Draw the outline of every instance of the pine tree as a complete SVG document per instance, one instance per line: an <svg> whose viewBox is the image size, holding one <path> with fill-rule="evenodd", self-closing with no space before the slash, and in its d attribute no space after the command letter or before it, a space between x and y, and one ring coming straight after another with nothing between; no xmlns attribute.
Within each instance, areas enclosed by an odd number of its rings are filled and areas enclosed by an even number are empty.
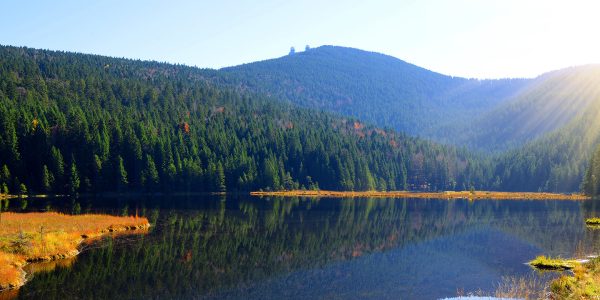
<svg viewBox="0 0 600 300"><path fill-rule="evenodd" d="M124 162L122 157L119 155L117 158L117 187L119 191L123 191L127 186L128 185L127 172L124 166Z"/></svg>
<svg viewBox="0 0 600 300"><path fill-rule="evenodd" d="M7 185L11 185L11 174L9 170L7 165L3 165L2 170L0 174L0 182L1 182Z"/></svg>
<svg viewBox="0 0 600 300"><path fill-rule="evenodd" d="M25 184L21 183L19 186L19 194L22 195L26 195L28 192L27 188Z"/></svg>
<svg viewBox="0 0 600 300"><path fill-rule="evenodd" d="M586 195L591 196L595 196L600 194L600 145L592 155L586 171L582 185L582 190Z"/></svg>
<svg viewBox="0 0 600 300"><path fill-rule="evenodd" d="M44 192L48 193L52 191L53 177L48 168L47 165L43 165L42 176L42 181L41 185Z"/></svg>
<svg viewBox="0 0 600 300"><path fill-rule="evenodd" d="M264 186L269 187L276 190L280 188L281 184L280 183L279 171L277 159L274 157L269 157L264 161L263 174L264 178L265 178L264 182Z"/></svg>
<svg viewBox="0 0 600 300"><path fill-rule="evenodd" d="M51 147L51 152L50 171L54 174L55 178L55 187L57 187L57 191L62 192L65 184L64 177L65 168L64 164L64 160L62 155L59 149L55 147Z"/></svg>
<svg viewBox="0 0 600 300"><path fill-rule="evenodd" d="M145 165L144 169L142 173L142 185L143 185L150 189L154 189L159 182L159 177L154 160L153 159L148 153L146 156Z"/></svg>
<svg viewBox="0 0 600 300"><path fill-rule="evenodd" d="M217 175L217 190L222 193L226 192L226 183L224 170L221 162L220 161L217 165L217 171L216 169Z"/></svg>
<svg viewBox="0 0 600 300"><path fill-rule="evenodd" d="M20 189L21 183L21 182L18 177L15 177L13 181L13 185L11 189L13 192L18 193Z"/></svg>
<svg viewBox="0 0 600 300"><path fill-rule="evenodd" d="M93 166L92 181L93 189L97 191L100 191L103 184L102 183L102 174L103 164L101 158L96 154L94 154L93 159Z"/></svg>
<svg viewBox="0 0 600 300"><path fill-rule="evenodd" d="M72 162L69 171L70 169L69 176L69 183L68 185L69 191L71 195L76 195L79 189L80 185L80 180L75 160L76 159L72 158Z"/></svg>
<svg viewBox="0 0 600 300"><path fill-rule="evenodd" d="M361 164L359 175L361 187L364 190L375 190L376 185L375 180L367 164L363 161Z"/></svg>
<svg viewBox="0 0 600 300"><path fill-rule="evenodd" d="M292 190L297 188L297 186L289 172L286 172L283 177L283 188L287 190Z"/></svg>

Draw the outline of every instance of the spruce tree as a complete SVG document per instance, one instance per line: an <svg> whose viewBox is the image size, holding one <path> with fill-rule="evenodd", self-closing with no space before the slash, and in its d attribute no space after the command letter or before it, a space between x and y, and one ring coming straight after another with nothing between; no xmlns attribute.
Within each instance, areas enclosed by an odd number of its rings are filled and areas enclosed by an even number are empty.
<svg viewBox="0 0 600 300"><path fill-rule="evenodd" d="M72 162L69 171L69 177L68 190L71 195L76 195L79 189L80 185L80 180L76 163L74 158L72 158Z"/></svg>
<svg viewBox="0 0 600 300"><path fill-rule="evenodd" d="M25 184L21 183L19 186L19 194L22 195L26 195L28 192L27 188Z"/></svg>
<svg viewBox="0 0 600 300"><path fill-rule="evenodd" d="M93 159L93 167L92 180L93 190L98 191L100 191L103 184L102 179L102 174L103 164L101 158L96 154L94 154Z"/></svg>
<svg viewBox="0 0 600 300"><path fill-rule="evenodd" d="M41 185L44 192L48 193L52 191L53 177L48 168L46 164L43 167L42 174Z"/></svg>
<svg viewBox="0 0 600 300"><path fill-rule="evenodd" d="M21 182L18 177L15 177L13 181L13 185L11 189L14 193L18 193L20 190Z"/></svg>
<svg viewBox="0 0 600 300"><path fill-rule="evenodd" d="M51 172L55 175L55 187L57 187L57 192L62 192L65 184L64 177L65 168L64 161L63 157L59 149L53 146L50 151L51 156L50 167Z"/></svg>
<svg viewBox="0 0 600 300"><path fill-rule="evenodd" d="M3 165L2 170L0 174L0 182L1 182L7 185L11 185L11 174L9 170L7 164Z"/></svg>
<svg viewBox="0 0 600 300"><path fill-rule="evenodd" d="M119 191L123 191L127 186L128 185L127 172L124 166L124 162L122 157L119 155L117 158L117 187Z"/></svg>
<svg viewBox="0 0 600 300"><path fill-rule="evenodd" d="M142 184L148 189L155 189L157 184L159 183L159 177L154 160L153 159L148 153L146 156L144 169L142 173Z"/></svg>
<svg viewBox="0 0 600 300"><path fill-rule="evenodd" d="M220 161L217 165L217 190L218 191L222 193L226 192L226 184L225 175L222 163Z"/></svg>

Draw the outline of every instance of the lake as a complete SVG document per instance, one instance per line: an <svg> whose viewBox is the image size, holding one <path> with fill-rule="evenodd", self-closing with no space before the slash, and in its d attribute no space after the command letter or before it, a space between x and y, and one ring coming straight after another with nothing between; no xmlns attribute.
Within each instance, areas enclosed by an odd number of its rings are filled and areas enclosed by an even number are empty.
<svg viewBox="0 0 600 300"><path fill-rule="evenodd" d="M199 299L436 299L479 291L492 293L505 277L525 277L543 281L553 277L552 273L537 273L524 263L541 254L566 257L597 253L600 249L600 231L585 228L584 218L599 215L600 205L594 201L506 200L367 199L256 198L247 196L188 196L186 197L49 199L12 199L8 208L13 211L30 211L51 210L72 213L98 212L119 215L144 215L154 224L149 234L108 237L86 246L76 259L46 267L18 291L0 297L59 299L73 298L88 299Z"/></svg>

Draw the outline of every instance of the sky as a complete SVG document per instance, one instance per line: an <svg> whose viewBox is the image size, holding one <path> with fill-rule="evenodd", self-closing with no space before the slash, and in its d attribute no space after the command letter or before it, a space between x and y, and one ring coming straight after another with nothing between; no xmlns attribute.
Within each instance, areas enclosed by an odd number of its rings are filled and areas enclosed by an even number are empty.
<svg viewBox="0 0 600 300"><path fill-rule="evenodd" d="M533 77L545 72L566 67L600 62L600 1L456 0L373 0L367 1L345 0L278 0L230 1L226 0L200 1L109 0L87 1L76 0L54 1L3 0L0 4L0 44L87 53L184 64L199 67L218 68L287 55L291 46L302 52L305 46L338 45L384 53L428 69L448 75L477 78Z"/></svg>

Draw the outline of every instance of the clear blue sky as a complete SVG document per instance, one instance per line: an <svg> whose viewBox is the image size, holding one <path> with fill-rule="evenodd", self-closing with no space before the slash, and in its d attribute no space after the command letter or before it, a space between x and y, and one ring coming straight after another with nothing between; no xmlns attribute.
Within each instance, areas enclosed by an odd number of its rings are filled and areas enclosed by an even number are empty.
<svg viewBox="0 0 600 300"><path fill-rule="evenodd" d="M389 1L321 0L293 1L289 0L241 1L216 0L212 1L154 1L150 0L48 1L3 0L0 5L0 44L91 53L121 57L148 59L215 68L282 56L293 46L300 51L306 46L340 45L385 53L429 69L450 75L484 78L513 77L531 77L547 71L574 65L600 62L600 6L591 1L461 0L449 1Z"/></svg>

